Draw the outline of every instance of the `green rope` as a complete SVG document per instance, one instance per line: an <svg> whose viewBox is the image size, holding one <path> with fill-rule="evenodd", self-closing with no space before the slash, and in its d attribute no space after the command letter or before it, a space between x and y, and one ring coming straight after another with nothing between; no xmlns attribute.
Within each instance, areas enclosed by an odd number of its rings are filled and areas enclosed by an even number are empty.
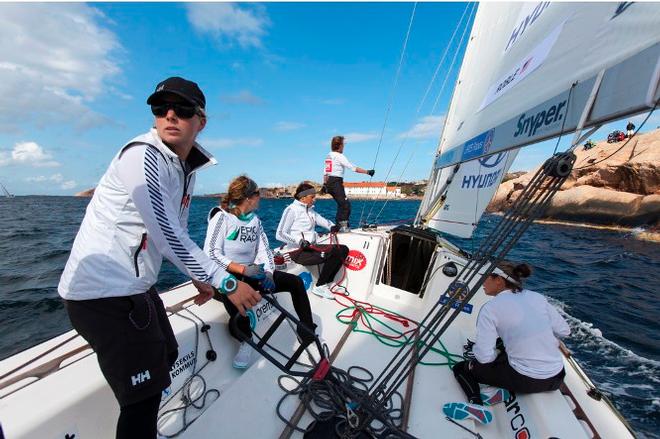
<svg viewBox="0 0 660 439"><path fill-rule="evenodd" d="M393 347L397 348L414 343L414 338L407 335L403 332L393 327L382 320L374 316L363 307L359 306L349 306L337 311L336 318L340 323L352 326L352 332L358 332L373 336L381 343L389 347ZM438 340L440 347L431 346L430 351L443 357L446 361L442 362L420 361L418 364L430 366L446 366L451 367L460 361L464 360L463 356L449 352L449 351L441 340ZM386 328L400 339L395 339L379 334L374 329L374 322ZM358 328L358 321L341 314L348 312L352 315L359 312L368 330ZM400 314L382 307L377 307L388 313L405 319L416 324L417 323ZM418 341L420 348L424 346L424 342Z"/></svg>

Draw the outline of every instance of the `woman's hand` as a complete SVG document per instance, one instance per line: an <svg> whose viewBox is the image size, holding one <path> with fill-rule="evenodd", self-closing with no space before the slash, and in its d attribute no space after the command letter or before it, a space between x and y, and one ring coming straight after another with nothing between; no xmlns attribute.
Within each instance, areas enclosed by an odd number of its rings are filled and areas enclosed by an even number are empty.
<svg viewBox="0 0 660 439"><path fill-rule="evenodd" d="M244 271L243 269L242 275L256 280L263 280L265 277L264 264L249 264L244 266Z"/></svg>

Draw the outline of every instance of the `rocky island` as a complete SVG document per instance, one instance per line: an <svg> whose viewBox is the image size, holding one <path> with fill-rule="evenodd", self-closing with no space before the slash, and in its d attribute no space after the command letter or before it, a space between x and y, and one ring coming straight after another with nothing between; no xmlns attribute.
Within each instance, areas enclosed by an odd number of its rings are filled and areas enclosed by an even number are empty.
<svg viewBox="0 0 660 439"><path fill-rule="evenodd" d="M626 227L642 227L651 232L660 232L660 129L646 133L636 135L624 146L625 141L616 143L598 142L593 148L586 150L580 145L575 151L577 158L572 174L555 196L545 214L546 219ZM519 196L538 168L521 175L511 175L501 185L487 208L487 212L501 212L507 209Z"/></svg>

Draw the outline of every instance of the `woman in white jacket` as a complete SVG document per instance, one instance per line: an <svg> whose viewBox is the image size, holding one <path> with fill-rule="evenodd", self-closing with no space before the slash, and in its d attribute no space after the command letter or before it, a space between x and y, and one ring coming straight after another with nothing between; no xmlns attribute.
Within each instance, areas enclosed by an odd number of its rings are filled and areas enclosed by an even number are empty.
<svg viewBox="0 0 660 439"><path fill-rule="evenodd" d="M299 341L305 345L313 342L315 325L312 319L310 304L302 279L298 276L274 269L273 256L260 220L254 212L259 206L260 194L257 184L246 176L239 176L230 183L228 190L219 207L213 208L209 214L209 220L204 248L206 253L223 268L258 291L275 293L285 291L290 292L294 308L301 322L306 328L299 326L297 330ZM249 318L242 316L226 295L218 293L213 297L222 302L230 316L230 334L241 342L238 352L233 362L234 368L243 369L249 367L252 351L251 345L242 341L246 337L250 337L252 333ZM234 330L234 319L239 333Z"/></svg>
<svg viewBox="0 0 660 439"><path fill-rule="evenodd" d="M334 294L328 286L334 279L337 273L343 264L349 252L348 246L338 244L332 244L318 245L316 227L318 225L334 233L338 231L339 227L323 217L314 210L314 202L317 192L311 184L304 182L298 186L294 195L295 201L285 209L277 229L276 238L291 247L298 247L289 253L292 260L298 264L306 266L323 264L316 285L311 291L318 296L334 300Z"/></svg>
<svg viewBox="0 0 660 439"><path fill-rule="evenodd" d="M518 393L535 393L559 389L565 375L562 356L557 338L570 335L570 328L564 319L543 295L523 288L523 279L531 275L531 268L526 264L515 264L504 261L499 263L483 284L485 294L494 298L482 306L477 319L476 340L472 348L474 360L460 362L453 367L455 377L468 398L469 403L458 402L445 404L443 410L446 415L458 419L472 418L484 423L492 421L492 413L483 405L492 405L507 399L509 390ZM495 387L489 394L481 394L479 383ZM503 346L498 345L498 337L502 340Z"/></svg>

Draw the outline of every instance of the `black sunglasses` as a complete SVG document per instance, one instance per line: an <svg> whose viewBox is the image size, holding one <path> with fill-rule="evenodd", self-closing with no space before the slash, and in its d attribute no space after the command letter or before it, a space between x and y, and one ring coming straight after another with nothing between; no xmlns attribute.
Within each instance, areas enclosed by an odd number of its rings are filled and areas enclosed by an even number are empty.
<svg viewBox="0 0 660 439"><path fill-rule="evenodd" d="M151 108L152 114L157 117L165 117L170 109L173 110L177 117L184 119L191 119L194 115L199 114L197 107L189 105L176 103L164 103L159 105L152 105Z"/></svg>

